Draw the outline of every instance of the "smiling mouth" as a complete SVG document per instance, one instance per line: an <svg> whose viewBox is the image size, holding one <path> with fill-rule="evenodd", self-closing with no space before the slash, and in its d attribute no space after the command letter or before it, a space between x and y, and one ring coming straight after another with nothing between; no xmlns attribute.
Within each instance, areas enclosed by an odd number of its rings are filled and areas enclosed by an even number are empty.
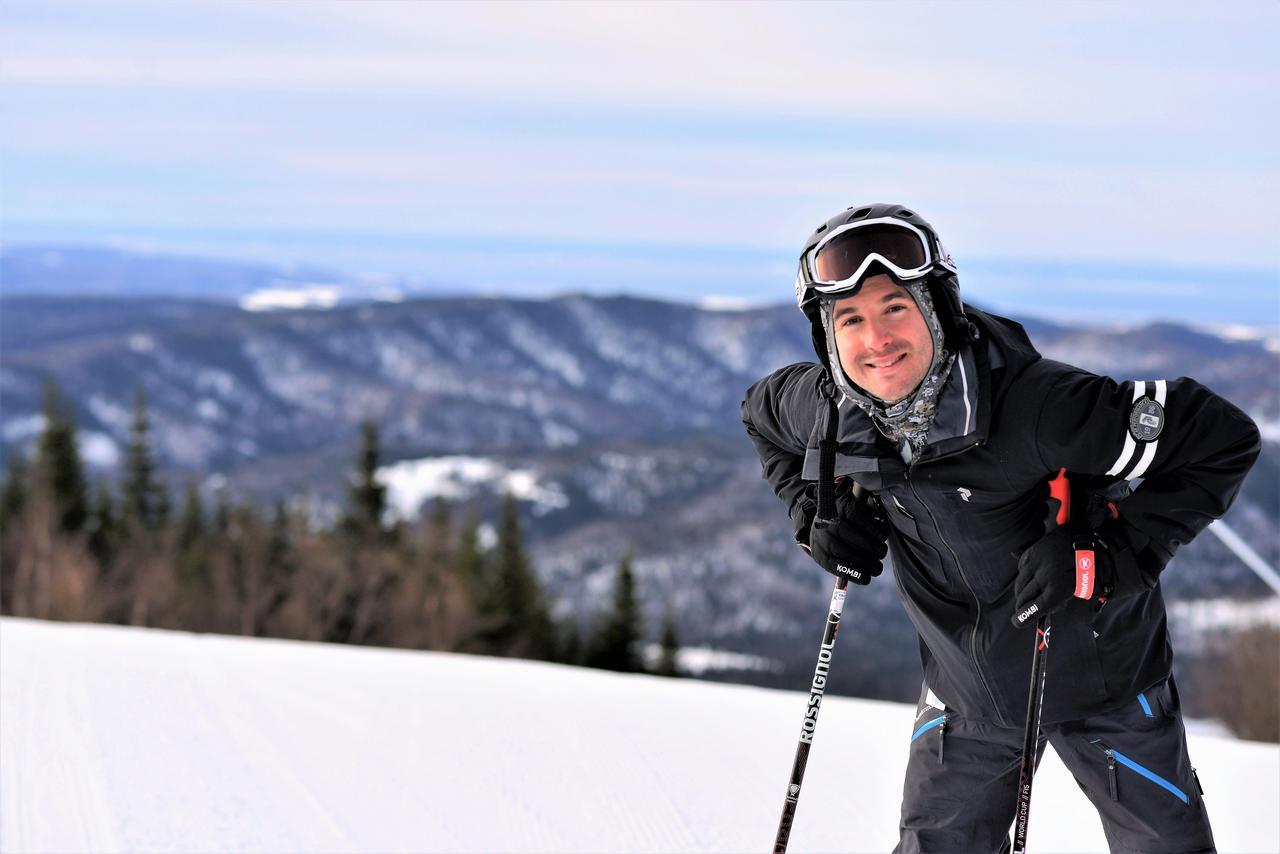
<svg viewBox="0 0 1280 854"><path fill-rule="evenodd" d="M895 356L874 362L865 362L864 365L868 368L876 370L881 370L891 368L897 365L906 358L908 353L904 352Z"/></svg>

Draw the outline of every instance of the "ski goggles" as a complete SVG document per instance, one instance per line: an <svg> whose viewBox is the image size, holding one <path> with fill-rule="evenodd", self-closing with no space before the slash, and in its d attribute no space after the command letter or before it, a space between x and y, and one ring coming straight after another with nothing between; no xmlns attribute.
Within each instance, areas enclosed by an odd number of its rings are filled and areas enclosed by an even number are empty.
<svg viewBox="0 0 1280 854"><path fill-rule="evenodd" d="M855 290L872 264L878 262L901 279L908 280L924 276L939 265L955 273L949 254L924 231L900 220L891 218L878 218L849 223L833 230L802 258L801 265L817 293L830 294Z"/></svg>

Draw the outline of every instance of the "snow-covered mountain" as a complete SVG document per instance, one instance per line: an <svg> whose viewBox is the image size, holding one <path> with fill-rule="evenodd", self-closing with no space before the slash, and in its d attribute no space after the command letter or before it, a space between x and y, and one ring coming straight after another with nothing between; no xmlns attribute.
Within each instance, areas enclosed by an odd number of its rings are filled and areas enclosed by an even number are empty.
<svg viewBox="0 0 1280 854"><path fill-rule="evenodd" d="M6 298L0 322L4 351L0 395L8 441L16 440L40 406L40 385L46 371L57 376L79 408L83 427L122 445L134 391L145 389L154 419L157 448L171 465L194 470L232 472L247 463L256 468L276 457L349 452L360 420L377 420L388 448L398 455L516 448L539 450L616 439L649 441L697 432L726 433L737 429L735 411L747 383L769 370L803 357L804 333L795 319L775 309L724 313L642 299L572 297L541 301L470 298L371 304L321 311L248 312L221 305L152 300Z"/></svg>
<svg viewBox="0 0 1280 854"><path fill-rule="evenodd" d="M767 849L772 842L808 695L471 656L195 635L154 630L3 619L0 633L0 850L15 853L61 851L735 852ZM824 703L791 841L791 851L886 851L896 842L898 801L915 711L912 706L828 697ZM1280 748L1196 732L1189 741L1221 852L1280 851ZM1051 751L1037 775L1029 839L1032 851L1104 852L1108 849L1092 808ZM837 671L856 657L842 637L832 665Z"/></svg>
<svg viewBox="0 0 1280 854"><path fill-rule="evenodd" d="M261 499L307 492L317 513L333 515L342 496L361 419L379 422L393 503L406 514L434 495L484 504L505 488L526 499L537 564L563 612L589 617L608 590L621 552L635 549L637 578L655 628L667 603L675 609L684 642L772 659L774 669L727 674L753 681L795 685L809 665L796 642L808 636L827 581L792 544L788 521L761 478L736 408L747 385L774 367L811 359L808 330L793 306L726 311L625 297L569 296L540 301L456 298L269 312L190 300L18 297L0 299L0 435L6 448L29 442L40 428L40 386L45 373L54 374L77 411L82 451L95 465L112 467L122 458L136 388L145 388L156 450L175 480L186 471ZM1135 329L1082 329L1031 321L1028 331L1048 355L1116 375L1199 376L1264 423L1280 423L1279 356L1263 343L1158 325ZM835 688L888 697L908 697L918 676L913 634L889 583L860 592L858 614L845 633L882 651L841 671ZM1217 541L1203 537L1179 554L1164 581L1170 598L1257 597L1269 591ZM1280 553L1277 445L1273 437L1228 520L1274 566Z"/></svg>
<svg viewBox="0 0 1280 854"><path fill-rule="evenodd" d="M650 443L698 435L736 438L727 455L744 447L736 408L747 385L774 368L813 357L806 324L790 305L724 311L637 298L569 296L544 300L467 298L418 300L263 313L192 300L29 297L0 296L0 435L6 448L38 431L41 384L46 373L55 376L77 408L81 427L93 438L94 462L111 465L126 440L131 402L137 389L147 392L158 452L171 468L235 475L243 467L259 471L286 456L295 470L351 451L359 422L374 419L394 460L431 454L521 450L525 453L619 441ZM1274 442L1280 418L1280 355L1264 340L1241 340L1163 323L1128 329L1086 329L1029 321L1028 328L1045 354L1119 377L1193 375L1247 409ZM279 489L291 486L272 473Z"/></svg>
<svg viewBox="0 0 1280 854"><path fill-rule="evenodd" d="M40 427L40 385L48 371L76 405L82 451L98 466L117 465L127 438L134 391L146 390L156 448L174 479L188 472L261 499L307 492L317 513L336 512L363 418L380 423L392 501L407 514L432 495L485 502L505 488L526 500L537 565L563 613L593 613L625 548L635 549L637 577L653 628L670 602L685 642L777 660L777 669L730 675L758 682L797 684L808 665L798 647L825 599L825 578L793 545L786 515L766 486L738 419L738 402L748 384L775 367L812 358L808 329L792 305L726 311L635 298L434 299L264 313L192 300L16 297L0 297L0 438L5 448L31 441ZM1264 425L1280 424L1280 355L1265 342L1165 325L1123 329L1075 328L1031 320L1027 329L1046 354L1117 376L1196 376L1237 402ZM858 611L845 633L880 650L838 674L836 687L888 697L908 697L918 676L914 637L889 583L860 591ZM1201 538L1179 554L1163 581L1171 599L1270 595L1243 564L1212 538ZM1280 561L1280 447L1272 427L1266 450L1228 521L1274 566Z"/></svg>

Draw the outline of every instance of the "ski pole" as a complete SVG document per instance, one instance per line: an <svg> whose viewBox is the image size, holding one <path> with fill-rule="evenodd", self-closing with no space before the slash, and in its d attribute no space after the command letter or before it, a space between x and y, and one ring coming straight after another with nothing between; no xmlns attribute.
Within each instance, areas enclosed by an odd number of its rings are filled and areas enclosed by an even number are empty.
<svg viewBox="0 0 1280 854"><path fill-rule="evenodd" d="M1044 690L1050 627L1049 618L1045 617L1037 623L1035 651L1033 657L1032 672L1019 775L1017 810L1012 854L1025 854L1033 778L1036 764L1039 729Z"/></svg>
<svg viewBox="0 0 1280 854"><path fill-rule="evenodd" d="M814 733L820 704L825 690L832 652L846 593L847 580L841 578L836 581L831 600L828 615L800 735L774 846L774 854L785 854L787 847Z"/></svg>
<svg viewBox="0 0 1280 854"><path fill-rule="evenodd" d="M785 854L788 844L822 699L827 683L833 648L846 595L847 580L842 577L836 580L832 594L822 640L790 777L773 850L775 854ZM855 501L860 500L863 492L861 485L855 483L851 492Z"/></svg>
<svg viewBox="0 0 1280 854"><path fill-rule="evenodd" d="M1050 631L1050 620L1046 615L1037 622L1025 727L1021 756L1012 854L1025 854L1026 848L1033 778L1036 766L1041 715L1046 677L1046 670ZM1058 527L1069 523L1071 511L1070 484L1064 468L1050 482L1050 497L1059 501L1056 517Z"/></svg>

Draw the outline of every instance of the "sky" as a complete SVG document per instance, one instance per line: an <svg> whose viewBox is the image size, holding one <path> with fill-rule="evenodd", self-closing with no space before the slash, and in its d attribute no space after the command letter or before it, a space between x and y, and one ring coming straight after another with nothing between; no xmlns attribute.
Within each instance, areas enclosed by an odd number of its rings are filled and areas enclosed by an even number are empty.
<svg viewBox="0 0 1280 854"><path fill-rule="evenodd" d="M0 9L0 240L8 246L37 242L85 243L416 278L441 290L532 295L572 290L696 299L786 300L803 238L835 211L871 201L905 202L933 222L960 266L965 294L993 309L1070 318L1180 319L1280 327L1280 170L1275 143L1280 125L1280 4L1264 3L796 3L34 2L7 0Z"/></svg>

